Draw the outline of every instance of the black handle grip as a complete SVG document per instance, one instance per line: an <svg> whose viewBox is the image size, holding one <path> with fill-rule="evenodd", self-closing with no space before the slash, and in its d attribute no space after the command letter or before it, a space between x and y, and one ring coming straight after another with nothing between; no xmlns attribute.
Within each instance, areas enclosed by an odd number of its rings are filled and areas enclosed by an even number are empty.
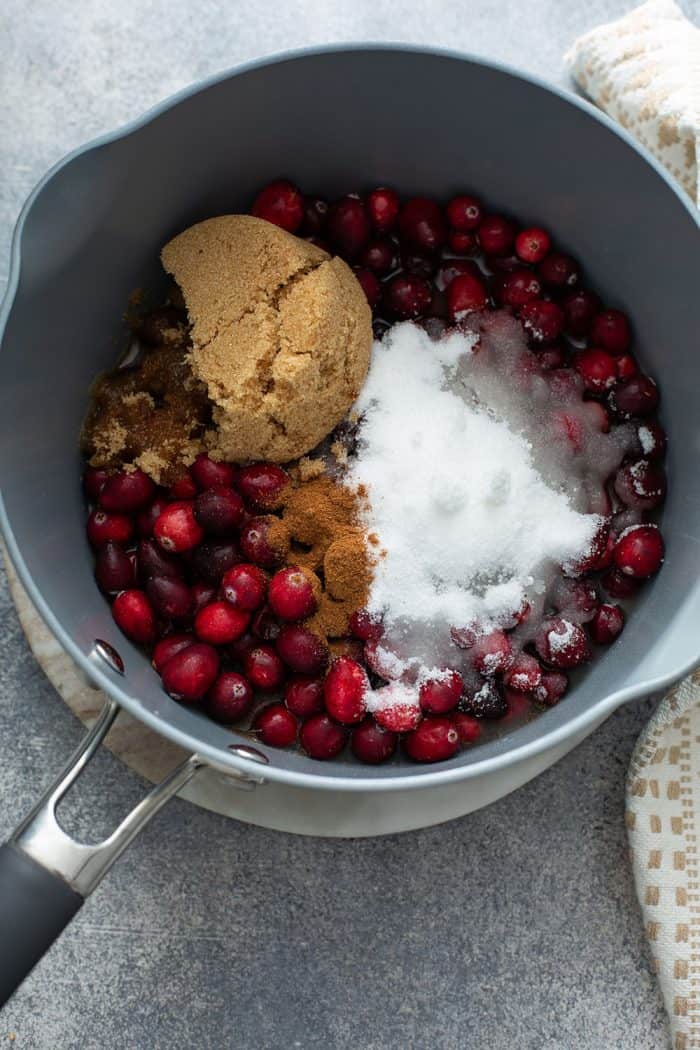
<svg viewBox="0 0 700 1050"><path fill-rule="evenodd" d="M64 881L41 866L20 850L9 844L4 844L0 849L0 1007L3 1006L79 910L85 900Z"/></svg>

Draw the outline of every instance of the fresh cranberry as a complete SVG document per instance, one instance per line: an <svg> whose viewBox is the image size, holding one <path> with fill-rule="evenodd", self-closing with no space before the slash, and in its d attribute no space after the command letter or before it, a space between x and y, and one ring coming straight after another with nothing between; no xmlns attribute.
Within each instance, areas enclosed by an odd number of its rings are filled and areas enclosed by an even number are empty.
<svg viewBox="0 0 700 1050"><path fill-rule="evenodd" d="M242 553L247 560L263 567L274 567L281 559L282 553L272 540L274 534L271 530L279 526L279 519L271 516L259 516L251 519L241 528L239 539Z"/></svg>
<svg viewBox="0 0 700 1050"><path fill-rule="evenodd" d="M625 464L619 469L615 477L614 484L615 493L624 504L634 509L645 510L651 509L663 502L666 492L666 480L663 466L646 459L640 459L633 462Z"/></svg>
<svg viewBox="0 0 700 1050"><path fill-rule="evenodd" d="M624 613L619 605L611 604L602 604L590 624L589 629L593 641L599 644L611 644L623 630L625 620Z"/></svg>
<svg viewBox="0 0 700 1050"><path fill-rule="evenodd" d="M243 665L248 654L259 645L259 640L250 632L246 632L227 647L227 653L231 660L235 661Z"/></svg>
<svg viewBox="0 0 700 1050"><path fill-rule="evenodd" d="M623 573L618 569L613 567L603 574L601 578L601 584L611 597L619 599L628 599L634 596L638 592L640 585L640 581Z"/></svg>
<svg viewBox="0 0 700 1050"><path fill-rule="evenodd" d="M168 488L168 497L170 501L175 501L194 500L198 492L198 488L191 474L189 472Z"/></svg>
<svg viewBox="0 0 700 1050"><path fill-rule="evenodd" d="M631 331L627 316L622 311L610 309L596 315L593 320L590 333L590 338L594 345L600 346L613 355L624 354L628 349L631 342Z"/></svg>
<svg viewBox="0 0 700 1050"><path fill-rule="evenodd" d="M543 259L538 268L538 274L545 285L554 288L563 288L575 286L579 279L579 271L578 264L568 255L556 252L552 252Z"/></svg>
<svg viewBox="0 0 700 1050"><path fill-rule="evenodd" d="M422 718L422 712L418 702L418 695L401 682L392 682L375 691L374 696L379 705L373 712L373 716L378 725L393 732L407 732L412 730L418 725Z"/></svg>
<svg viewBox="0 0 700 1050"><path fill-rule="evenodd" d="M147 596L143 591L136 589L127 589L118 594L112 606L112 613L115 621L123 633L132 641L142 644L149 644L155 640L156 632L156 625L154 612Z"/></svg>
<svg viewBox="0 0 700 1050"><path fill-rule="evenodd" d="M436 283L439 288L446 289L457 276L467 273L479 279L481 278L481 272L476 264L473 260L448 258L442 260L437 271L436 278Z"/></svg>
<svg viewBox="0 0 700 1050"><path fill-rule="evenodd" d="M252 728L258 735L262 743L271 746L281 748L289 747L296 739L298 726L297 721L293 714L281 703L275 703L265 707L259 711L254 720Z"/></svg>
<svg viewBox="0 0 700 1050"><path fill-rule="evenodd" d="M401 253L401 266L405 273L431 280L435 273L438 262L438 257L414 250L408 250L404 248Z"/></svg>
<svg viewBox="0 0 700 1050"><path fill-rule="evenodd" d="M474 233L456 231L451 229L448 234L448 243L450 251L458 255L471 255L476 252L478 244L477 239Z"/></svg>
<svg viewBox="0 0 700 1050"><path fill-rule="evenodd" d="M565 575L571 577L578 577L597 569L608 548L608 541L610 533L610 521L604 518L598 524L587 551L579 559L566 562L563 567Z"/></svg>
<svg viewBox="0 0 700 1050"><path fill-rule="evenodd" d="M142 471L138 469L131 472L122 471L110 476L100 491L99 498L102 508L108 512L127 513L132 513L140 509L151 500L155 492L155 486L152 480Z"/></svg>
<svg viewBox="0 0 700 1050"><path fill-rule="evenodd" d="M93 502L97 502L101 491L105 484L109 476L109 472L103 468L86 467L83 477L83 485L84 491L88 499Z"/></svg>
<svg viewBox="0 0 700 1050"><path fill-rule="evenodd" d="M562 669L573 668L591 659L590 646L584 628L560 616L544 621L536 636L535 646L540 657L551 666Z"/></svg>
<svg viewBox="0 0 700 1050"><path fill-rule="evenodd" d="M254 613L251 624L251 629L254 635L259 639L266 642L271 642L276 641L281 629L281 625L279 621L268 606L264 606Z"/></svg>
<svg viewBox="0 0 700 1050"><path fill-rule="evenodd" d="M653 414L658 406L659 398L658 389L654 381L647 376L640 373L610 391L608 402L610 407L617 417L624 420L634 416L645 416Z"/></svg>
<svg viewBox="0 0 700 1050"><path fill-rule="evenodd" d="M631 378L639 373L639 369L636 361L632 354L624 354L616 358L617 378L623 382Z"/></svg>
<svg viewBox="0 0 700 1050"><path fill-rule="evenodd" d="M380 303L382 296L382 287L379 281L375 275L371 270L359 267L355 269L355 276L363 290L368 303L372 310Z"/></svg>
<svg viewBox="0 0 700 1050"><path fill-rule="evenodd" d="M582 377L586 391L595 394L600 394L604 393L615 385L617 378L615 359L603 349L590 348L581 351L574 356L574 364L577 371Z"/></svg>
<svg viewBox="0 0 700 1050"><path fill-rule="evenodd" d="M277 652L289 669L295 673L309 675L317 675L325 669L328 661L328 649L324 642L311 631L301 625L293 624L286 624L282 627L276 642Z"/></svg>
<svg viewBox="0 0 700 1050"><path fill-rule="evenodd" d="M287 683L285 690L285 702L290 711L298 718L303 720L322 710L324 705L324 689L322 679L308 676L297 675L291 678Z"/></svg>
<svg viewBox="0 0 700 1050"><path fill-rule="evenodd" d="M451 715L451 719L460 739L460 743L465 744L472 744L481 736L482 728L480 721L473 716L462 712L458 711Z"/></svg>
<svg viewBox="0 0 700 1050"><path fill-rule="evenodd" d="M254 564L239 563L225 572L222 579L222 595L231 605L242 610L249 611L257 609L264 604L267 590L267 578L263 570Z"/></svg>
<svg viewBox="0 0 700 1050"><path fill-rule="evenodd" d="M216 600L217 596L217 591L216 587L198 581L192 584L191 590L193 603L192 614L196 616L199 611Z"/></svg>
<svg viewBox="0 0 700 1050"><path fill-rule="evenodd" d="M450 718L438 716L424 719L405 739L404 744L408 756L415 761L426 762L442 761L453 757L459 749L460 739L458 731Z"/></svg>
<svg viewBox="0 0 700 1050"><path fill-rule="evenodd" d="M234 671L227 671L220 673L206 695L206 701L207 713L216 720L225 724L232 724L244 717L250 711L253 701L253 691L250 684L244 676Z"/></svg>
<svg viewBox="0 0 700 1050"><path fill-rule="evenodd" d="M568 687L568 679L566 674L554 671L544 672L540 683L533 692L533 698L538 705L544 707L550 707L555 706L564 695Z"/></svg>
<svg viewBox="0 0 700 1050"><path fill-rule="evenodd" d="M444 219L440 207L432 199L417 197L408 200L403 206L399 214L398 224L400 237L408 244L421 251L431 254L437 253L444 244L446 237L446 231Z"/></svg>
<svg viewBox="0 0 700 1050"><path fill-rule="evenodd" d="M363 651L364 661L368 668L375 674L388 681L400 678L405 670L405 666L398 656L377 639L371 639L365 643Z"/></svg>
<svg viewBox="0 0 700 1050"><path fill-rule="evenodd" d="M530 693L540 684L542 677L542 669L538 661L533 656L520 651L516 656L514 662L509 670L504 674L504 683L508 688L517 692Z"/></svg>
<svg viewBox="0 0 700 1050"><path fill-rule="evenodd" d="M487 293L483 282L469 272L455 276L446 289L448 315L453 322L458 322L464 319L469 312L483 309L487 302Z"/></svg>
<svg viewBox="0 0 700 1050"><path fill-rule="evenodd" d="M363 666L345 655L334 661L324 681L324 697L326 710L337 721L344 724L352 724L362 721L366 711L366 696L369 690L369 681Z"/></svg>
<svg viewBox="0 0 700 1050"><path fill-rule="evenodd" d="M292 565L278 571L270 581L268 592L268 600L273 612L282 620L294 621L304 619L314 613L317 608L317 601L310 575L299 568Z"/></svg>
<svg viewBox="0 0 700 1050"><path fill-rule="evenodd" d="M549 343L558 338L563 328L563 314L560 308L555 303L540 299L534 299L524 304L519 311L519 315L524 327L534 342L539 343Z"/></svg>
<svg viewBox="0 0 700 1050"><path fill-rule="evenodd" d="M512 223L504 217L499 215L485 215L478 227L479 241L485 256L504 256L509 254L513 247L515 236L515 229Z"/></svg>
<svg viewBox="0 0 700 1050"><path fill-rule="evenodd" d="M319 760L329 760L337 756L343 749L347 741L348 730L332 721L328 715L319 713L310 717L302 726L300 732L300 743L302 747L310 757Z"/></svg>
<svg viewBox="0 0 700 1050"><path fill-rule="evenodd" d="M395 246L390 241L384 238L370 242L360 258L361 266L379 276L384 276L397 266Z"/></svg>
<svg viewBox="0 0 700 1050"><path fill-rule="evenodd" d="M541 262L550 250L551 242L549 235L545 230L535 227L531 227L521 231L517 236L515 242L515 250L520 259L529 264L535 264Z"/></svg>
<svg viewBox="0 0 700 1050"><path fill-rule="evenodd" d="M503 673L509 669L513 662L514 656L510 640L506 634L498 629L477 638L470 654L473 665L477 671L486 676Z"/></svg>
<svg viewBox="0 0 700 1050"><path fill-rule="evenodd" d="M398 194L392 189L385 187L379 187L368 194L366 205L371 222L375 229L383 233L387 232L394 226L400 210L400 200Z"/></svg>
<svg viewBox="0 0 700 1050"><path fill-rule="evenodd" d="M194 504L194 515L199 525L210 535L223 536L230 534L241 522L245 512L242 498L233 488L222 486L214 486L198 494Z"/></svg>
<svg viewBox="0 0 700 1050"><path fill-rule="evenodd" d="M304 218L304 200L301 193L294 184L287 180L280 179L272 182L265 186L255 199L251 208L251 214L274 224L291 233L296 233L300 227Z"/></svg>
<svg viewBox="0 0 700 1050"><path fill-rule="evenodd" d="M372 718L368 717L353 730L351 738L351 751L359 761L368 764L379 764L386 761L394 754L397 744L397 735L379 726Z"/></svg>
<svg viewBox="0 0 700 1050"><path fill-rule="evenodd" d="M541 293L541 286L539 281L532 271L525 269L518 269L507 275L502 285L501 292L502 302L506 305L516 308L522 307L527 303L537 299Z"/></svg>
<svg viewBox="0 0 700 1050"><path fill-rule="evenodd" d="M136 556L139 576L144 582L153 576L168 576L181 577L183 573L181 563L174 557L165 553L154 539L143 539L138 543Z"/></svg>
<svg viewBox="0 0 700 1050"><path fill-rule="evenodd" d="M537 358L543 370L548 371L561 369L566 364L566 356L563 347L559 344L548 346L544 346L540 351L538 348L538 354Z"/></svg>
<svg viewBox="0 0 700 1050"><path fill-rule="evenodd" d="M665 432L657 420L647 420L637 425L637 435L641 452L647 458L654 460L663 458L666 450L666 436Z"/></svg>
<svg viewBox="0 0 700 1050"><path fill-rule="evenodd" d="M385 294L386 305L391 314L400 319L416 318L427 312L430 307L432 299L432 294L430 286L426 280L417 276L404 274L400 274L391 279L386 287Z"/></svg>
<svg viewBox="0 0 700 1050"><path fill-rule="evenodd" d="M130 518L120 513L110 513L100 509L91 512L88 518L86 528L88 540L93 547L98 548L110 542L122 545L128 543L134 532L133 524Z"/></svg>
<svg viewBox="0 0 700 1050"><path fill-rule="evenodd" d="M235 608L225 601L216 601L201 609L195 617L194 626L195 632L201 641L217 646L229 644L246 632L251 616L246 612Z"/></svg>
<svg viewBox="0 0 700 1050"><path fill-rule="evenodd" d="M205 453L200 453L196 458L190 469L191 474L197 486L203 490L221 486L228 487L232 486L236 476L236 472L230 464L212 459Z"/></svg>
<svg viewBox="0 0 700 1050"><path fill-rule="evenodd" d="M168 635L157 642L151 655L151 663L157 673L162 674L163 668L170 658L189 646L197 642L195 637L188 633L181 632Z"/></svg>
<svg viewBox="0 0 700 1050"><path fill-rule="evenodd" d="M552 588L551 597L552 604L556 610L578 623L583 623L592 619L598 609L599 603L598 595L594 584L587 580L559 577Z"/></svg>
<svg viewBox="0 0 700 1050"><path fill-rule="evenodd" d="M188 617L192 611L193 603L191 589L183 580L173 576L151 576L146 585L146 592L153 607L160 615L167 619L182 619Z"/></svg>
<svg viewBox="0 0 700 1050"><path fill-rule="evenodd" d="M168 504L169 501L163 496L156 496L149 505L138 514L137 519L137 530L139 535L146 538L151 537L153 533L153 528L156 520Z"/></svg>
<svg viewBox="0 0 700 1050"><path fill-rule="evenodd" d="M468 688L463 696L461 704L466 712L477 718L490 720L502 718L508 712L508 706L498 686L493 678L487 678L476 688Z"/></svg>
<svg viewBox="0 0 700 1050"><path fill-rule="evenodd" d="M284 469L274 464L266 463L258 463L241 468L237 480L237 487L244 497L249 507L254 510L263 512L276 509L280 506L282 494L289 483L289 475Z"/></svg>
<svg viewBox="0 0 700 1050"><path fill-rule="evenodd" d="M564 313L566 331L574 338L584 338L590 330L594 317L600 309L600 300L594 292L584 289L576 289L566 294L561 303Z"/></svg>
<svg viewBox="0 0 700 1050"><path fill-rule="evenodd" d="M421 684L419 692L420 705L423 711L429 714L443 715L455 708L461 697L464 686L463 680L460 674L453 670L446 670L441 677L426 681Z"/></svg>
<svg viewBox="0 0 700 1050"><path fill-rule="evenodd" d="M470 649L475 643L479 633L477 623L472 623L461 627L450 627L450 634L452 642L461 649Z"/></svg>
<svg viewBox="0 0 700 1050"><path fill-rule="evenodd" d="M254 688L263 691L273 691L280 688L285 678L285 670L281 660L273 647L267 644L258 644L246 654L243 662L245 674Z"/></svg>
<svg viewBox="0 0 700 1050"><path fill-rule="evenodd" d="M201 580L212 586L218 585L224 573L239 561L239 554L236 544L231 540L205 540L194 552L192 559L192 568L195 575Z"/></svg>
<svg viewBox="0 0 700 1050"><path fill-rule="evenodd" d="M328 204L325 199L318 197L306 197L304 200L304 209L303 232L307 235L312 235L319 236L323 231L327 220L328 212Z"/></svg>
<svg viewBox="0 0 700 1050"><path fill-rule="evenodd" d="M161 674L164 690L176 700L192 703L201 700L213 685L217 677L219 669L219 657L215 649L207 644L195 642L175 653L163 666Z"/></svg>
<svg viewBox="0 0 700 1050"><path fill-rule="evenodd" d="M116 593L133 587L135 583L135 576L134 565L129 555L117 544L113 542L108 542L97 551L95 562L95 577L100 589L107 593Z"/></svg>
<svg viewBox="0 0 700 1050"><path fill-rule="evenodd" d="M354 611L349 618L348 627L350 634L354 637L362 641L375 641L382 637L383 631L383 626L380 618L375 615L370 613L363 609Z"/></svg>
<svg viewBox="0 0 700 1050"><path fill-rule="evenodd" d="M168 505L157 518L154 527L154 537L164 550L170 552L177 553L191 549L199 544L204 537L204 532L196 520L192 503L184 501L176 501Z"/></svg>
<svg viewBox="0 0 700 1050"><path fill-rule="evenodd" d="M450 200L446 209L448 221L453 230L461 232L469 232L478 228L482 220L483 216L481 204L475 197L467 195L460 195Z"/></svg>
<svg viewBox="0 0 700 1050"><path fill-rule="evenodd" d="M370 222L364 203L356 196L348 195L331 205L328 216L327 229L328 236L341 255L351 261L357 258L366 246L370 238L371 230Z"/></svg>
<svg viewBox="0 0 700 1050"><path fill-rule="evenodd" d="M662 536L657 526L652 524L643 524L626 529L619 538L614 550L614 561L617 568L624 574L639 579L648 578L659 570L664 560L664 545Z"/></svg>

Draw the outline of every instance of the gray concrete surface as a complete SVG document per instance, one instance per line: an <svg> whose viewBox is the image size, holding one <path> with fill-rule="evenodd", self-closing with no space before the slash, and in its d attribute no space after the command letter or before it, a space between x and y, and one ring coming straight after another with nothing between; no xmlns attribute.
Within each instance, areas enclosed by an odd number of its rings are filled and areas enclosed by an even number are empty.
<svg viewBox="0 0 700 1050"><path fill-rule="evenodd" d="M441 828L381 840L341 842L301 839L235 824L181 802L172 803L134 845L0 1017L0 1043L27 1050L168 1050L179 1047L273 1050L358 1047L364 1050L661 1050L669 1042L662 1006L650 969L628 866L622 816L624 771L635 739L650 711L649 703L621 711L584 745L534 783L486 810ZM193 80L251 57L306 43L357 39L412 40L459 47L504 60L562 82L562 52L579 32L632 6L624 0L531 0L526 4L491 0L399 5L390 0L356 0L348 5L319 0L252 5L238 1L86 0L5 0L0 9L0 292L4 285L11 228L24 197L46 168L73 146L136 115L157 100ZM79 726L47 683L25 643L3 582L0 592L0 753L2 757L0 835L6 836L79 738ZM109 827L138 798L143 785L110 756L101 755L70 816L83 835ZM684 0L685 11L700 21L700 0Z"/></svg>

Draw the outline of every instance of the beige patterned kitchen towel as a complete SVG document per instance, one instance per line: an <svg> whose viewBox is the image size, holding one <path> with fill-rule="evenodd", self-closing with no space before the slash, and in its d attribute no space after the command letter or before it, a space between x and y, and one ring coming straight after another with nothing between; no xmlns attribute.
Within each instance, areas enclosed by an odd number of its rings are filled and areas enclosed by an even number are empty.
<svg viewBox="0 0 700 1050"><path fill-rule="evenodd" d="M673 1050L700 1050L700 858L697 851L700 828L700 670L667 693L636 746L628 774L626 817L635 882L654 965L669 1016ZM699 200L700 62L700 31L688 21L673 0L650 0L618 21L596 29L579 39L566 57L575 80L586 94L657 156L697 204Z"/></svg>
<svg viewBox="0 0 700 1050"><path fill-rule="evenodd" d="M700 175L698 170L700 122L700 30L687 19L673 0L650 0L617 21L597 28L578 39L566 57L573 76L584 92L650 150L674 176L695 202L699 203Z"/></svg>

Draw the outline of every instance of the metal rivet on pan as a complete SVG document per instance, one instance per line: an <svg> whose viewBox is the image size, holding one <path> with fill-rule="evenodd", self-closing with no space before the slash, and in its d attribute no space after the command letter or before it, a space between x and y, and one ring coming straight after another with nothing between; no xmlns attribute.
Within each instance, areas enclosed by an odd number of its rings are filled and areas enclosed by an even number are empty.
<svg viewBox="0 0 700 1050"><path fill-rule="evenodd" d="M124 663L118 651L109 643L101 639L95 639L93 646L93 653L100 657L109 667L120 674L124 674Z"/></svg>
<svg viewBox="0 0 700 1050"><path fill-rule="evenodd" d="M229 744L228 749L238 756L269 765L269 758L263 753L251 746L240 744Z"/></svg>

